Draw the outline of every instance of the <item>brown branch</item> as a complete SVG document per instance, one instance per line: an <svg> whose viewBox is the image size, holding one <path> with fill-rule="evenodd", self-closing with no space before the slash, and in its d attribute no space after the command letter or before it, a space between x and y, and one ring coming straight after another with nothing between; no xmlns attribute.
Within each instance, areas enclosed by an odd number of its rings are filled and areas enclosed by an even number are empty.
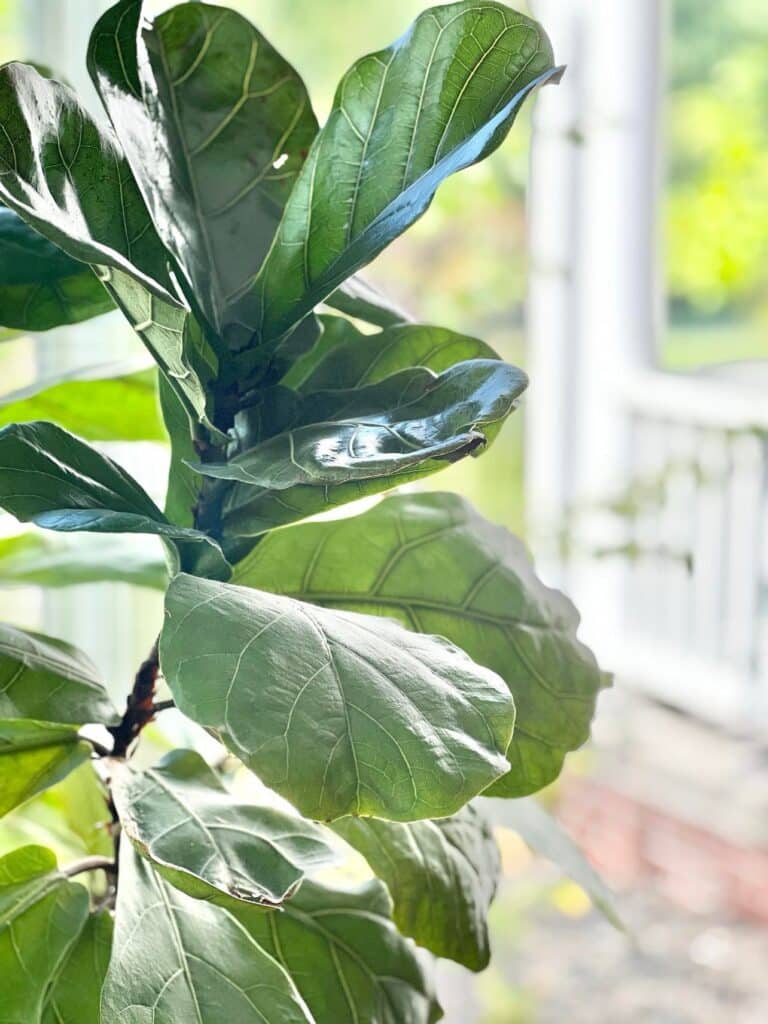
<svg viewBox="0 0 768 1024"><path fill-rule="evenodd" d="M114 741L112 756L118 758L124 758L132 744L142 730L154 717L155 710L154 700L155 688L159 672L158 642L156 641L146 660L140 667L136 675L131 693L128 695L126 711L118 726L108 727Z"/></svg>
<svg viewBox="0 0 768 1024"><path fill-rule="evenodd" d="M113 875L116 871L116 862L110 858L99 856L89 856L62 869L62 874L69 878L74 877L79 874L95 870L102 870Z"/></svg>

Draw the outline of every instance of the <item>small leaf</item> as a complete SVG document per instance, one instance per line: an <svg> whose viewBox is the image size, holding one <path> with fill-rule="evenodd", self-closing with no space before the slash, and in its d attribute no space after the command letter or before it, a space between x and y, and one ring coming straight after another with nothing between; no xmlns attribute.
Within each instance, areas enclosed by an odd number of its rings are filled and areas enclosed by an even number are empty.
<svg viewBox="0 0 768 1024"><path fill-rule="evenodd" d="M513 704L503 680L478 666L442 638L411 634L392 621L329 611L273 595L181 575L173 579L166 598L166 619L161 638L161 665L179 708L193 720L218 732L223 742L271 787L294 803L305 817L327 820L350 814L408 820L452 814L503 772L514 720Z"/></svg>
<svg viewBox="0 0 768 1024"><path fill-rule="evenodd" d="M113 926L111 914L106 910L88 916L82 931L66 957L62 968L46 997L46 1003L40 1024L101 1024L100 1009L101 991L108 967L111 951Z"/></svg>
<svg viewBox="0 0 768 1024"><path fill-rule="evenodd" d="M452 494L395 495L362 515L329 523L308 524L270 535L234 570L233 581L334 608L394 617L406 627L444 636L505 679L515 701L518 716L508 753L511 770L491 788L489 795L520 796L539 790L559 776L566 753L586 742L599 690L607 683L591 652L577 640L578 614L565 596L544 586L536 577L524 546L505 530L486 521L466 501Z"/></svg>
<svg viewBox="0 0 768 1024"><path fill-rule="evenodd" d="M75 727L44 722L20 720L0 720L0 817L29 798L58 782L89 758L92 749L88 743L80 740Z"/></svg>
<svg viewBox="0 0 768 1024"><path fill-rule="evenodd" d="M178 543L183 558L190 546L205 544L211 559L210 571L228 575L229 568L215 542L203 533L171 524L137 482L114 462L74 436L50 423L34 422L25 424L12 424L0 430L0 505L22 522L31 521L44 528L66 532L89 531L107 533L146 533L158 535Z"/></svg>
<svg viewBox="0 0 768 1024"><path fill-rule="evenodd" d="M257 913L241 904L231 910L259 945L280 963L295 984L317 1024L431 1024L443 1015L413 947L399 935L390 918L391 905L385 887L375 881L349 891L334 889L306 880L295 898L280 912Z"/></svg>
<svg viewBox="0 0 768 1024"><path fill-rule="evenodd" d="M439 374L459 363L471 360L498 358L492 348L480 340L442 328L418 324L399 324L373 334L364 334L343 317L322 317L323 331L321 339L310 353L295 364L282 383L307 393L325 389L356 388L376 383L409 367L425 367Z"/></svg>
<svg viewBox="0 0 768 1024"><path fill-rule="evenodd" d="M115 139L98 126L66 85L43 77L31 66L13 62L0 68L0 116L4 129L0 137L0 198L29 224L75 259L122 270L161 298L176 304L175 293L167 270L168 257L156 233L140 193Z"/></svg>
<svg viewBox="0 0 768 1024"><path fill-rule="evenodd" d="M272 808L238 802L228 793L217 776L199 755L189 750L175 750L159 766L138 772L124 766L113 778L113 793L124 831L138 849L167 880L187 894L207 901L225 896L268 907L278 905L293 895L307 870L329 863L335 856L320 828L299 818Z"/></svg>
<svg viewBox="0 0 768 1024"><path fill-rule="evenodd" d="M392 301L384 295L373 285L358 275L353 275L324 301L327 305L350 316L380 327L388 327L409 321L411 318Z"/></svg>
<svg viewBox="0 0 768 1024"><path fill-rule="evenodd" d="M106 441L164 441L166 436L157 408L156 374L150 370L124 373L124 364L91 367L50 380L42 380L27 388L0 396L0 427L16 421L53 420L59 426L89 440Z"/></svg>
<svg viewBox="0 0 768 1024"><path fill-rule="evenodd" d="M477 972L488 965L490 953L487 923L487 914L498 884L501 866L498 847L488 821L471 805L452 817L406 824L370 819L344 818L334 824L334 830L363 855L373 870L387 885L394 903L393 918L400 931L437 956L452 959Z"/></svg>
<svg viewBox="0 0 768 1024"><path fill-rule="evenodd" d="M319 1024L310 1016L288 975L228 911L192 898L163 881L129 843L122 843L113 953L102 994L102 1021L126 1024L186 1024L193 1021L197 1024L266 1024ZM249 914L265 915L261 909L248 908Z"/></svg>
<svg viewBox="0 0 768 1024"><path fill-rule="evenodd" d="M145 540L128 535L83 537L34 532L28 532L17 536L0 538L0 586L36 584L51 588L99 582L122 582L164 591L169 580L165 562L160 553L146 547Z"/></svg>
<svg viewBox="0 0 768 1024"><path fill-rule="evenodd" d="M113 303L90 266L73 259L30 227L12 210L0 207L0 322L3 326L28 331L44 331L61 325L77 323L112 310Z"/></svg>
<svg viewBox="0 0 768 1024"><path fill-rule="evenodd" d="M89 69L143 191L162 239L187 275L192 291L215 331L242 330L229 313L233 299L260 266L272 240L287 196L318 129L305 86L296 72L245 18L233 11L203 3L183 4L140 27L141 3L125 0L111 8L96 25L89 49Z"/></svg>
<svg viewBox="0 0 768 1024"><path fill-rule="evenodd" d="M277 525L284 525L339 504L425 476L483 448L495 435L528 384L523 372L496 360L475 360L458 364L438 376L425 368L409 369L365 388L336 392L318 392L305 398L296 409L297 425L223 463L194 464L196 470L210 477L239 481L226 496L223 507L224 532L228 537L254 536Z"/></svg>
<svg viewBox="0 0 768 1024"><path fill-rule="evenodd" d="M114 724L120 719L98 677L96 668L84 654L64 641L21 630L0 622L0 719L28 719L78 725L89 723Z"/></svg>
<svg viewBox="0 0 768 1024"><path fill-rule="evenodd" d="M622 932L626 930L616 908L614 895L567 833L551 815L533 799L500 800L483 798L480 805L497 825L514 830L533 851L551 861L563 870L565 874L585 890L594 904L611 924Z"/></svg>
<svg viewBox="0 0 768 1024"><path fill-rule="evenodd" d="M70 882L58 872L55 855L50 851L40 846L28 846L13 851L0 859L0 976L5 980L0 987L0 1020L14 1024L33 1024L41 1019L50 986L55 983L70 951L84 927L88 914L88 893L82 885ZM76 1024L96 1024L85 1017Z"/></svg>
<svg viewBox="0 0 768 1024"><path fill-rule="evenodd" d="M239 315L244 323L255 323L262 342L282 335L426 212L441 181L492 153L505 138L524 100L534 88L556 77L550 44L537 23L492 0L466 0L425 10L406 33L389 48L359 59L341 80L328 121L320 131L289 198L275 241L250 291L243 296Z"/></svg>

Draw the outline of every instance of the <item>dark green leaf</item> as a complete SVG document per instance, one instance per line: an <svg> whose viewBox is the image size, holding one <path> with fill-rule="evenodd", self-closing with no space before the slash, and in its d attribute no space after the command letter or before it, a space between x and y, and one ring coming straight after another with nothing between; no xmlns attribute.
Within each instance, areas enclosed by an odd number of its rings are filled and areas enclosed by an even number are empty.
<svg viewBox="0 0 768 1024"><path fill-rule="evenodd" d="M382 327L387 327L406 322L411 319L407 314L373 285L358 275L354 275L345 282L331 295L325 301L327 305L357 319Z"/></svg>
<svg viewBox="0 0 768 1024"><path fill-rule="evenodd" d="M51 985L55 984L67 956L81 932L88 916L88 893L83 886L68 881L57 869L56 859L52 852L39 846L28 846L16 850L0 859L0 975L3 979L0 989L0 1020L9 1024L35 1024L40 1021ZM84 1017L76 1024L96 1024Z"/></svg>
<svg viewBox="0 0 768 1024"><path fill-rule="evenodd" d="M203 484L203 478L189 467L189 463L199 458L194 446L190 418L170 383L161 377L159 381L159 399L166 430L170 439L171 455L165 509L166 516L172 521L184 526L193 526Z"/></svg>
<svg viewBox="0 0 768 1024"><path fill-rule="evenodd" d="M328 388L356 388L375 383L410 367L426 367L439 374L462 361L498 358L492 348L480 340L442 328L418 324L406 324L390 327L373 334L363 334L350 321L337 317L322 317L323 333L315 348L294 366L284 379L283 384L307 393Z"/></svg>
<svg viewBox="0 0 768 1024"><path fill-rule="evenodd" d="M173 287L167 270L168 256L157 236L140 193L116 141L97 125L66 86L43 77L31 66L12 62L0 68L0 170L0 198L29 224L75 259L124 271L159 296L175 303Z"/></svg>
<svg viewBox="0 0 768 1024"><path fill-rule="evenodd" d="M208 476L239 481L228 494L222 510L226 536L254 536L277 525L286 524L353 499L422 477L485 447L514 408L528 381L522 372L497 360L475 360L458 364L438 376L426 368L413 368L364 388L338 392L319 392L305 397L294 413L298 425L221 464L197 464L194 468Z"/></svg>
<svg viewBox="0 0 768 1024"><path fill-rule="evenodd" d="M346 818L334 823L334 829L364 856L373 870L387 885L394 903L393 918L400 931L438 956L452 959L477 972L488 965L490 952L486 917L497 887L501 867L498 847L488 822L474 807L468 806L453 817L407 824L371 819Z"/></svg>
<svg viewBox="0 0 768 1024"><path fill-rule="evenodd" d="M12 424L0 430L0 505L23 522L31 521L45 528L64 532L141 533L155 534L176 542L184 556L190 545L205 544L211 561L211 570L227 574L228 568L216 543L200 532L171 524L137 482L114 462L74 436L50 423L37 422L24 424Z"/></svg>
<svg viewBox="0 0 768 1024"><path fill-rule="evenodd" d="M411 944L399 935L390 918L391 905L385 887L374 881L351 891L332 889L306 880L297 894L281 912L260 913L241 905L231 910L258 944L282 965L295 984L317 1024L430 1024L443 1016L431 986Z"/></svg>
<svg viewBox="0 0 768 1024"><path fill-rule="evenodd" d="M503 772L514 719L513 704L503 680L478 666L444 639L410 633L388 620L328 611L285 598L181 575L169 587L160 651L162 668L179 708L193 720L218 732L226 745L276 791L293 802L307 818L332 819L351 814L409 820L452 814Z"/></svg>
<svg viewBox="0 0 768 1024"><path fill-rule="evenodd" d="M44 722L17 720L0 720L0 817L29 798L58 782L89 758L92 749L88 743L80 740L75 727Z"/></svg>
<svg viewBox="0 0 768 1024"><path fill-rule="evenodd" d="M319 1024L307 1011L288 975L228 911L192 898L163 881L129 843L122 843L113 954L102 994L102 1022L126 1024L251 1024ZM248 907L250 914L264 916L265 911Z"/></svg>
<svg viewBox="0 0 768 1024"><path fill-rule="evenodd" d="M566 753L587 741L598 692L607 683L590 651L577 640L578 614L561 593L546 588L535 575L524 546L504 529L488 523L464 500L452 494L395 495L363 515L330 523L308 524L269 536L234 570L234 581L335 608L392 616L410 628L442 635L506 679L518 710L514 734L508 754L512 769L490 789L490 795L517 796L537 791L558 776Z"/></svg>
<svg viewBox="0 0 768 1024"><path fill-rule="evenodd" d="M562 869L564 873L584 889L594 904L612 925L620 931L626 930L616 908L614 895L606 885L568 834L551 815L533 799L497 800L487 800L483 797L481 805L496 824L514 830L534 852L546 858Z"/></svg>
<svg viewBox="0 0 768 1024"><path fill-rule="evenodd" d="M166 434L158 413L156 378L154 371L127 372L123 364L90 367L49 380L44 379L27 388L0 396L0 427L16 421L48 420L89 440L108 441L164 441Z"/></svg>
<svg viewBox="0 0 768 1024"><path fill-rule="evenodd" d="M176 750L156 767L137 772L126 766L113 777L113 794L126 835L165 878L188 895L209 900L227 896L268 907L278 905L295 893L306 871L331 861L335 856L319 826L272 808L235 801L198 753L188 750Z"/></svg>
<svg viewBox="0 0 768 1024"><path fill-rule="evenodd" d="M123 582L165 591L168 580L166 564L159 552L148 546L143 539L128 536L91 536L87 538L47 533L29 532L21 535L0 538L0 586L38 584L49 588L100 582Z"/></svg>
<svg viewBox="0 0 768 1024"><path fill-rule="evenodd" d="M76 942L70 949L62 968L46 998L46 1004L40 1024L101 1024L100 1008L101 990L107 970L111 952L113 927L112 918L107 910L89 916Z"/></svg>
<svg viewBox="0 0 768 1024"><path fill-rule="evenodd" d="M77 323L113 309L113 303L91 267L72 258L31 228L12 210L0 207L0 325L27 331L44 331L60 325Z"/></svg>
<svg viewBox="0 0 768 1024"><path fill-rule="evenodd" d="M501 144L526 96L538 85L556 77L549 41L536 23L492 0L463 0L426 10L393 46L358 60L339 84L331 115L318 136L290 196L275 241L251 290L243 296L240 315L244 323L257 323L259 338L267 341L283 334L348 278L377 255L426 210L442 180L485 157Z"/></svg>
<svg viewBox="0 0 768 1024"><path fill-rule="evenodd" d="M114 724L119 718L98 676L96 668L84 654L64 641L21 630L0 622L0 719L37 719L41 721L79 725L90 723Z"/></svg>
<svg viewBox="0 0 768 1024"><path fill-rule="evenodd" d="M187 275L197 301L217 333L230 326L243 333L231 317L231 301L260 266L272 240L287 196L318 129L307 93L297 73L247 20L232 10L201 3L179 5L140 30L141 2L122 0L104 15L94 30L89 51L89 69L148 202L160 235Z"/></svg>

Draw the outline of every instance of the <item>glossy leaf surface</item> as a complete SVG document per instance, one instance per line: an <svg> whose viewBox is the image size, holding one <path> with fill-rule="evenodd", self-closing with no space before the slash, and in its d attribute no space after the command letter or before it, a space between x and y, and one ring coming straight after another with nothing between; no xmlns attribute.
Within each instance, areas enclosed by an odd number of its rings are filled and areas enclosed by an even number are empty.
<svg viewBox="0 0 768 1024"><path fill-rule="evenodd" d="M66 375L59 379L42 380L28 388L0 396L0 428L10 423L37 420L52 420L59 426L88 440L107 441L165 441L166 435L158 411L155 373L151 370L123 374L120 364L115 366L91 367L74 375Z"/></svg>
<svg viewBox="0 0 768 1024"><path fill-rule="evenodd" d="M239 481L227 496L222 510L225 534L249 537L349 501L428 475L463 457L480 451L494 437L505 418L512 412L528 381L522 371L496 360L475 360L457 365L439 375L418 367L357 390L317 392L302 399L293 414L299 424L223 463L195 467L207 475Z"/></svg>
<svg viewBox="0 0 768 1024"><path fill-rule="evenodd" d="M80 740L74 727L35 721L0 719L0 817L24 801L58 782L89 758L92 749L88 743Z"/></svg>
<svg viewBox="0 0 768 1024"><path fill-rule="evenodd" d="M193 897L210 900L226 896L267 907L279 905L294 894L307 870L329 863L335 857L321 829L309 822L269 807L244 803L232 797L202 758L192 750L176 750L156 767L139 772L125 767L114 777L113 792L125 832L138 849L169 882Z"/></svg>
<svg viewBox="0 0 768 1024"><path fill-rule="evenodd" d="M346 818L334 823L334 830L363 855L379 878L386 883L393 901L393 918L399 930L438 956L454 960L477 972L487 966L490 954L487 921L487 914L498 884L501 866L498 847L489 824L480 812L470 805L452 817L406 824L373 819Z"/></svg>
<svg viewBox="0 0 768 1024"><path fill-rule="evenodd" d="M143 538L112 535L83 537L30 531L16 536L0 538L0 586L36 584L50 588L101 582L122 582L150 588L164 590L168 580L167 568L161 553Z"/></svg>
<svg viewBox="0 0 768 1024"><path fill-rule="evenodd" d="M410 321L409 315L368 281L358 275L353 275L325 300L326 304L350 316L380 327L386 327Z"/></svg>
<svg viewBox="0 0 768 1024"><path fill-rule="evenodd" d="M147 24L139 25L141 4L127 0L108 11L95 28L89 54L90 70L145 196L161 237L186 273L196 299L217 333L229 328L245 341L250 333L231 314L232 301L261 264L271 242L292 185L318 129L304 84L294 70L247 20L232 10L203 3L181 4Z"/></svg>
<svg viewBox="0 0 768 1024"><path fill-rule="evenodd" d="M45 1009L41 1018L41 1024L101 1024L100 1009L101 990L106 974L111 952L113 925L110 911L101 911L90 915L65 960L63 966L46 998Z"/></svg>
<svg viewBox="0 0 768 1024"><path fill-rule="evenodd" d="M119 718L98 676L96 668L84 654L63 641L0 623L0 719L30 719L78 725L89 723L112 724Z"/></svg>
<svg viewBox="0 0 768 1024"><path fill-rule="evenodd" d="M0 322L2 326L28 331L44 331L57 326L76 323L109 311L114 305L91 267L72 258L29 226L12 210L0 206Z"/></svg>
<svg viewBox="0 0 768 1024"><path fill-rule="evenodd" d="M188 1022L196 1024L262 1024L266 1021L284 1024L318 1024L307 1011L287 974L240 922L223 909L189 897L161 879L127 842L121 848L113 955L102 994L102 1020L126 1024L179 1024ZM261 909L249 908L251 914L264 915Z"/></svg>
<svg viewBox="0 0 768 1024"><path fill-rule="evenodd" d="M496 353L484 342L447 329L419 324L400 324L372 334L364 334L348 321L338 317L322 317L323 335L315 348L290 371L283 383L307 393L330 388L357 388L378 382L409 367L426 367L436 373L440 373L461 362L480 359L497 359Z"/></svg>
<svg viewBox="0 0 768 1024"><path fill-rule="evenodd" d="M410 226L427 209L441 181L490 154L503 141L524 99L534 87L555 77L550 44L536 23L492 0L463 0L424 11L396 44L358 60L341 80L330 117L320 132L290 196L275 241L250 293L243 297L241 316L247 320L259 319L262 340L281 335Z"/></svg>
<svg viewBox="0 0 768 1024"><path fill-rule="evenodd" d="M271 787L295 804L305 816L327 821L350 813L408 820L452 814L503 772L515 712L505 683L441 638L410 633L388 620L328 611L286 598L182 575L173 579L166 599L166 619L161 638L161 665L179 708L192 719L217 731L225 744Z"/></svg>
<svg viewBox="0 0 768 1024"><path fill-rule="evenodd" d="M546 588L535 576L525 547L507 531L484 520L466 501L450 493L393 496L363 515L330 523L308 524L269 536L236 568L233 579L238 583L268 589L326 606L394 617L409 628L444 636L505 679L517 706L517 721L508 755L511 767L506 776L494 784L489 795L520 796L539 790L559 775L566 753L587 741L598 692L608 682L589 650L577 640L578 614L561 593Z"/></svg>
<svg viewBox="0 0 768 1024"><path fill-rule="evenodd" d="M29 65L10 63L0 68L0 119L4 129L0 136L0 198L34 228L78 261L121 269L161 297L176 301L167 269L167 255L155 231L138 188L116 141L100 128L65 85L43 77Z"/></svg>
<svg viewBox="0 0 768 1024"><path fill-rule="evenodd" d="M51 851L39 846L25 846L0 858L0 977L4 978L0 990L0 1020L14 1024L33 1024L40 1021L45 1009L50 986L56 983L60 970L86 922L88 914L88 892L82 885L70 882L59 873L55 857ZM77 1024L97 1024L91 1020L84 1019ZM49 1017L43 1015L44 1024L48 1024Z"/></svg>

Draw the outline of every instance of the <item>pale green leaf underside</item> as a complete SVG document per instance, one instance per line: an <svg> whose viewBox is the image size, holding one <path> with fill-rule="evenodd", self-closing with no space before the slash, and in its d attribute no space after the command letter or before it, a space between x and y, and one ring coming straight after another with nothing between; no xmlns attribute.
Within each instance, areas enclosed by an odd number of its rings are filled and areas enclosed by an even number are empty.
<svg viewBox="0 0 768 1024"><path fill-rule="evenodd" d="M37 846L27 846L16 850L0 859L0 979L0 1020L9 1024L36 1024L46 1011L50 985L55 982L62 965L86 922L88 911L88 893L83 886L67 881L57 870L56 858L50 850ZM49 1017L43 1016L44 1024L48 1024ZM77 1024L93 1024L86 1020Z"/></svg>
<svg viewBox="0 0 768 1024"><path fill-rule="evenodd" d="M393 901L393 918L400 931L437 956L452 959L475 971L486 968L490 955L487 914L498 883L501 867L498 847L488 821L470 804L453 817L405 824L380 820L344 818L334 824L334 830L363 855L379 878L386 883Z"/></svg>
<svg viewBox="0 0 768 1024"><path fill-rule="evenodd" d="M305 816L327 821L348 814L410 820L450 815L504 772L514 718L514 706L505 683L441 638L411 634L392 621L329 611L286 598L182 575L172 581L166 600L166 619L161 639L161 662L178 707L193 720L218 732L224 743L271 787L291 801Z"/></svg>
<svg viewBox="0 0 768 1024"><path fill-rule="evenodd" d="M84 654L63 641L0 623L0 719L30 719L78 725L89 723L114 724L119 718L98 676L96 668Z"/></svg>
<svg viewBox="0 0 768 1024"><path fill-rule="evenodd" d="M318 826L270 807L244 803L233 798L199 755L189 750L176 750L157 766L139 772L124 766L113 778L113 793L125 833L140 851L169 882L193 897L210 900L225 896L268 907L277 906L293 895L306 871L328 863L336 857Z"/></svg>
<svg viewBox="0 0 768 1024"><path fill-rule="evenodd" d="M505 679L518 708L514 734L508 753L511 769L491 790L494 796L522 796L540 789L559 775L566 753L582 745L588 738L598 692L607 682L590 651L577 640L578 614L565 596L544 586L535 575L523 545L502 528L485 521L464 499L448 494L395 495L363 515L330 523L307 524L270 535L234 570L233 582L271 590L325 606L393 617L411 629L444 636Z"/></svg>
<svg viewBox="0 0 768 1024"><path fill-rule="evenodd" d="M262 1024L266 1021L284 1024L318 1024L306 1011L288 975L236 919L225 910L186 895L161 879L129 843L122 843L113 953L102 994L102 1021L124 1024ZM263 914L263 910L251 909L250 913Z"/></svg>

